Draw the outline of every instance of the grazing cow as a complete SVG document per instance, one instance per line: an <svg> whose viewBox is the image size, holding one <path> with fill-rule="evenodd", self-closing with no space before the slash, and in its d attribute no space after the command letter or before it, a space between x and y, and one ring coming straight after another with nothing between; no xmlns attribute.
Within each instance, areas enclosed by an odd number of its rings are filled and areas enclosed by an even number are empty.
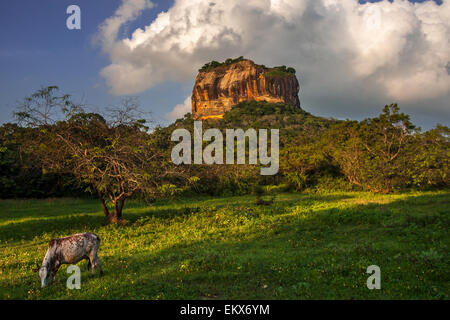
<svg viewBox="0 0 450 320"><path fill-rule="evenodd" d="M92 275L94 275L96 268L99 268L100 275L103 275L101 264L97 254L98 249L100 245L100 238L96 235L92 233L82 233L62 238L57 238L50 241L48 249L42 263L42 266L37 265L38 269L33 269L34 272L39 272L42 288L48 285L51 279L54 279L59 268L63 264L74 264L84 259L88 260L88 268L92 267Z"/></svg>

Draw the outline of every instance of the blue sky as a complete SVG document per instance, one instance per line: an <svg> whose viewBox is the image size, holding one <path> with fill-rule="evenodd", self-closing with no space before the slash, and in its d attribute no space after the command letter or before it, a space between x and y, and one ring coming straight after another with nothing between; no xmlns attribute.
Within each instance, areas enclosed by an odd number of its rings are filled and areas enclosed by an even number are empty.
<svg viewBox="0 0 450 320"><path fill-rule="evenodd" d="M0 49L0 112L1 122L11 121L14 108L17 102L42 86L58 85L64 93L70 93L78 100L82 100L95 109L119 103L121 97L110 93L110 88L100 72L111 63L111 56L102 52L101 44L95 42L95 36L101 23L113 15L122 2L118 0L16 0L0 2L0 17L2 22L0 30L0 38L2 42ZM195 75L194 73L191 80L180 80L175 76L132 95L138 96L144 109L152 112L156 121L165 124L170 123L164 116L178 104L182 104L191 91ZM371 101L368 105L380 104L374 112L372 107L367 112L358 105L365 98L370 99L373 95L362 88L360 96L354 98L346 98L339 102L348 109L334 112L323 105L335 101L335 97L309 97L305 92L305 99L300 97L306 109L314 114L344 118L359 119L377 114L383 105L394 101L387 100ZM130 38L134 30L150 24L160 12L169 10L173 5L173 1L153 1L154 7L145 11L135 20L129 21L120 28L119 38ZM448 114L443 110L436 111L436 116L412 102L411 112L415 121L426 127L430 127L438 121L448 125ZM66 25L66 8L72 4L77 4L82 9L82 30L67 30ZM340 93L336 83L336 97L347 95L345 89ZM242 52L235 52L228 52L232 56L240 56ZM280 64L286 64L281 55ZM197 64L193 68L199 68L197 60L193 60ZM303 71L296 65L299 74ZM312 75L306 80L312 82ZM425 104L430 101L422 100Z"/></svg>
<svg viewBox="0 0 450 320"><path fill-rule="evenodd" d="M0 38L3 42L0 51L0 115L2 123L12 120L12 113L18 101L31 94L42 86L58 85L62 91L72 94L77 100L81 100L93 107L100 107L120 103L120 97L109 94L103 79L98 72L109 63L108 57L101 53L99 46L94 43L94 37L100 24L120 6L121 0L44 0L40 1L30 0L0 1L0 12L2 24L0 31ZM165 109L170 108L180 102L171 92L182 89L180 84L165 84L138 95L143 106L164 122ZM82 20L82 30L67 30L66 25L66 8L72 4L76 4L81 8ZM131 30L144 22L153 20L160 11L166 10L172 5L172 1L152 1L158 6L147 11L137 20L127 27Z"/></svg>

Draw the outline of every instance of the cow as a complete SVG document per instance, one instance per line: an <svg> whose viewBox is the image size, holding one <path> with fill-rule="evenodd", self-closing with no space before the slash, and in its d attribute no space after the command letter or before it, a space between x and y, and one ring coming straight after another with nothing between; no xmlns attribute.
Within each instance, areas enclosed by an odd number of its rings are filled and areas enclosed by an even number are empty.
<svg viewBox="0 0 450 320"><path fill-rule="evenodd" d="M41 286L44 287L48 285L51 281L55 279L57 271L62 264L74 264L84 259L88 260L88 271L91 267L92 277L95 273L95 269L99 269L101 276L103 272L100 261L97 255L97 252L100 245L100 238L96 235L92 233L79 233L68 237L52 239L49 244L49 246L41 266L37 265L37 268L32 271L38 272L41 280Z"/></svg>

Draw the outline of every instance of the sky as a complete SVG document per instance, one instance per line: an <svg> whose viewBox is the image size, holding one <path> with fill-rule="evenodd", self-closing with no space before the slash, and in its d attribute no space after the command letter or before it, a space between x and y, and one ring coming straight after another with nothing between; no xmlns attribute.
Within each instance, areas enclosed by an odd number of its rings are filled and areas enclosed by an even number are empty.
<svg viewBox="0 0 450 320"><path fill-rule="evenodd" d="M72 93L74 100L82 102L95 111L110 106L118 105L124 96L138 96L142 109L151 112L156 123L166 125L190 110L190 96L198 69L206 62L241 56L267 66L286 65L296 68L300 84L300 100L303 109L318 116L359 120L378 115L384 105L397 102L403 112L410 114L414 122L427 130L439 123L450 126L450 1L375 1L371 2L351 0L231 0L224 1L184 0L169 1L143 0L17 0L0 2L0 122L13 121L12 113L21 100L43 86L58 85L63 93ZM67 6L77 4L81 10L81 30L69 30L66 26Z"/></svg>

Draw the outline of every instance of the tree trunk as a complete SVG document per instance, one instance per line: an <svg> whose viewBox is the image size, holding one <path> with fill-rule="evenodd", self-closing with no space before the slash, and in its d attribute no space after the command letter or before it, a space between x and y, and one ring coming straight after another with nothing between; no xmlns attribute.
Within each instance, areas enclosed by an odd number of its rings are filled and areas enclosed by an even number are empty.
<svg viewBox="0 0 450 320"><path fill-rule="evenodd" d="M121 224L125 222L122 218L122 212L125 200L126 199L120 199L114 202L114 208L115 206L114 212L111 212L108 218L110 223L114 223Z"/></svg>
<svg viewBox="0 0 450 320"><path fill-rule="evenodd" d="M115 208L115 214L118 219L121 219L122 217L122 211L124 204L125 200L124 199L121 199L116 203Z"/></svg>
<svg viewBox="0 0 450 320"><path fill-rule="evenodd" d="M106 217L109 218L110 214L110 213L106 205L106 203L103 197L99 191L99 199L101 203L103 211Z"/></svg>
<svg viewBox="0 0 450 320"><path fill-rule="evenodd" d="M114 223L121 224L125 222L126 221L122 219L122 212L125 200L125 198L121 198L113 202L114 206L114 211L109 211L107 207L106 202L103 195L99 191L98 193L99 199L101 203L103 211L109 223Z"/></svg>

